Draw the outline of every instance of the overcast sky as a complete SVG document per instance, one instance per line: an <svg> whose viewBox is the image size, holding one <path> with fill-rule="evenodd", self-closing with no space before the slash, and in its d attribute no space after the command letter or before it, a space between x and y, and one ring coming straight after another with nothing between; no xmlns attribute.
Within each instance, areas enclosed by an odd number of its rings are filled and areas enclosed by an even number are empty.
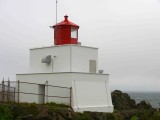
<svg viewBox="0 0 160 120"><path fill-rule="evenodd" d="M69 16L69 20L79 25L80 26L79 33L79 41L85 46L99 47L99 69L103 69L105 73L110 73L110 86L111 90L120 89L120 90L141 91L160 91L160 0L58 0L58 21L63 20L63 16L67 14ZM9 76L11 80L15 80L15 73L24 73L28 71L29 67L29 49L34 47L53 46L53 30L48 27L56 23L55 14L55 0L0 0L0 79L5 78L6 81Z"/></svg>

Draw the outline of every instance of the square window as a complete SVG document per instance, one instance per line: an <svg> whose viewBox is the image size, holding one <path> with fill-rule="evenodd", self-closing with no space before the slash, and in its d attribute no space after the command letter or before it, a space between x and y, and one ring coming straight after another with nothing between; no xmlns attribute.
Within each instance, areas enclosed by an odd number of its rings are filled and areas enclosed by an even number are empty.
<svg viewBox="0 0 160 120"><path fill-rule="evenodd" d="M77 29L73 28L71 28L71 38L77 38Z"/></svg>

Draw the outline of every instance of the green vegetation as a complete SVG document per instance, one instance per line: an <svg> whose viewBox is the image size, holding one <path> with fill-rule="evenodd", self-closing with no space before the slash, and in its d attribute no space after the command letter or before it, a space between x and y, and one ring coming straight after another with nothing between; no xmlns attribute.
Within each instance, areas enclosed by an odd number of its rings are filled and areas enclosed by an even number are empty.
<svg viewBox="0 0 160 120"><path fill-rule="evenodd" d="M113 113L102 113L92 112L76 113L68 106L63 104L49 103L45 103L47 104L40 105L33 103L19 103L21 104L13 103L1 103L0 106L0 120L160 120L160 111L157 110L152 108L152 106L144 101L142 101L138 104L136 104L134 100L130 98L131 97L127 94L117 90L113 92L112 91L112 96L113 104L115 107L115 109Z"/></svg>
<svg viewBox="0 0 160 120"><path fill-rule="evenodd" d="M49 103L44 104L46 105L56 107L66 107L64 108L68 107L70 107L64 104L56 104L55 102L51 102Z"/></svg>
<svg viewBox="0 0 160 120"><path fill-rule="evenodd" d="M12 120L13 119L13 115L11 110L8 105L6 105L0 104L0 120Z"/></svg>

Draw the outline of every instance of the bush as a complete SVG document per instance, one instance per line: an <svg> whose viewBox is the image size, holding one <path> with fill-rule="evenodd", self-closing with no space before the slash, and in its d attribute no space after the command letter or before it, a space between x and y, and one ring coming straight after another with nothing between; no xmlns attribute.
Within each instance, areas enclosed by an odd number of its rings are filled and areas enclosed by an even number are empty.
<svg viewBox="0 0 160 120"><path fill-rule="evenodd" d="M84 114L78 113L76 117L76 120L91 120L91 118L89 114L87 113L82 113Z"/></svg>
<svg viewBox="0 0 160 120"><path fill-rule="evenodd" d="M69 106L62 103L63 104L58 104L54 102L48 102L50 103L45 103L45 105L57 107L61 107L68 108Z"/></svg>
<svg viewBox="0 0 160 120"><path fill-rule="evenodd" d="M138 117L136 116L134 116L130 119L133 120L138 120Z"/></svg>
<svg viewBox="0 0 160 120"><path fill-rule="evenodd" d="M13 120L13 115L11 111L8 106L7 106L4 104L0 104L0 120Z"/></svg>

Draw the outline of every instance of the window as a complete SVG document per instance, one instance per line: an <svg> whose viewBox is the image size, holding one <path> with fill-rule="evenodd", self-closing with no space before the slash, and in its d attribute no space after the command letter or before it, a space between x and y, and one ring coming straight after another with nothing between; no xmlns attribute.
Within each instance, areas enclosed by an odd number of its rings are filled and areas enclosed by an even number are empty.
<svg viewBox="0 0 160 120"><path fill-rule="evenodd" d="M71 38L77 38L77 29L73 28L71 28Z"/></svg>

